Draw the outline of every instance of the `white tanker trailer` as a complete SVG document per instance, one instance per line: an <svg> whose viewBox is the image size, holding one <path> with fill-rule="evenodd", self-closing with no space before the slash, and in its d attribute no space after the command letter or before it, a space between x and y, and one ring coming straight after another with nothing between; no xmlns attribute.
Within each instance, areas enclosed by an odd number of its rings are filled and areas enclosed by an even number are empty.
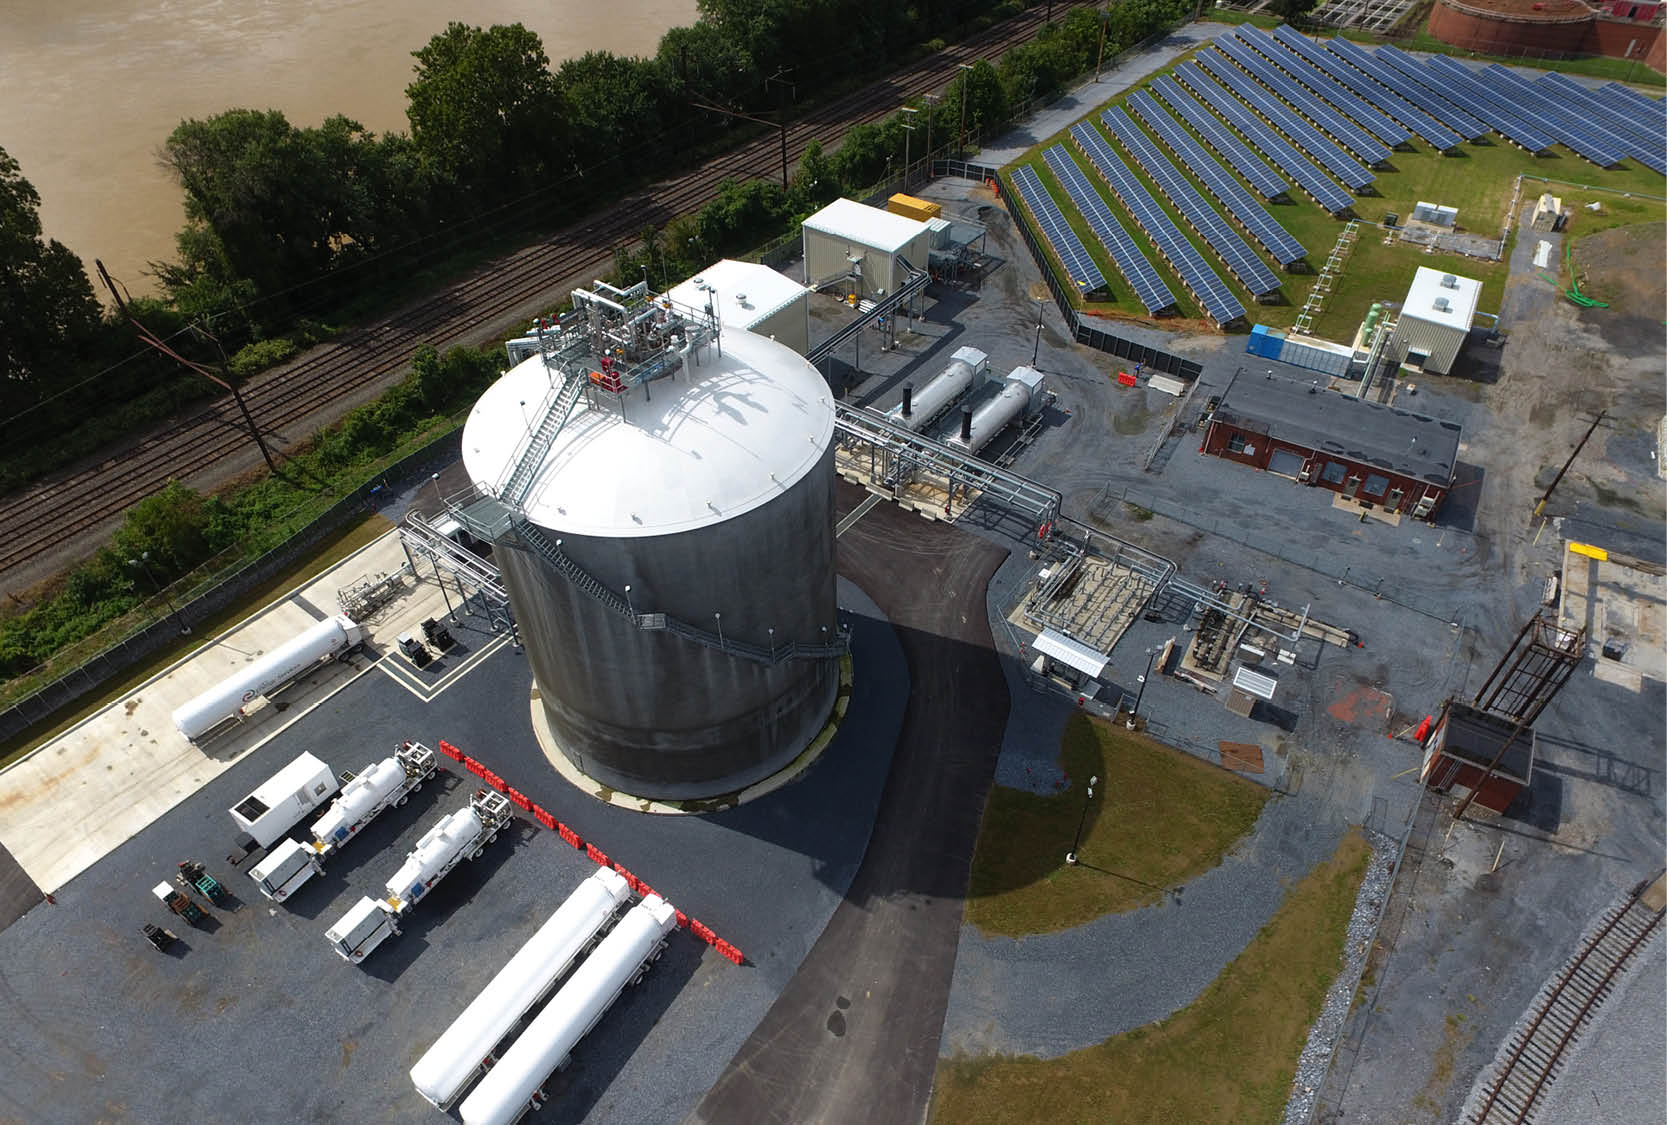
<svg viewBox="0 0 1667 1125"><path fill-rule="evenodd" d="M358 964L388 937L399 934L398 919L464 860L478 858L512 816L510 803L504 795L484 789L475 791L467 807L449 814L420 838L400 869L386 883L383 898L362 897L325 935L333 947L346 960Z"/></svg>
<svg viewBox="0 0 1667 1125"><path fill-rule="evenodd" d="M346 615L337 615L314 625L173 711L173 722L187 740L194 743L214 732L223 724L243 717L245 705L259 697L273 694L297 680L324 660L337 658L364 642L364 630Z"/></svg>
<svg viewBox="0 0 1667 1125"><path fill-rule="evenodd" d="M665 948L665 937L676 927L676 910L652 893L626 914L568 980L462 1104L461 1115L464 1125L509 1125L545 1100L540 1088L551 1073L565 1065L573 1049L598 1022L627 986L640 980Z"/></svg>
<svg viewBox="0 0 1667 1125"><path fill-rule="evenodd" d="M996 396L986 401L975 411L963 414L960 431L946 440L946 445L976 454L994 437L1014 421L1041 407L1044 400L1040 392L1043 379L1042 373L1028 366L1020 366L1012 371Z"/></svg>
<svg viewBox="0 0 1667 1125"><path fill-rule="evenodd" d="M285 839L249 872L264 896L282 903L315 874L323 874L323 860L353 838L387 808L403 804L437 771L437 755L425 745L406 741L391 756L371 765L348 781L337 798L312 826L309 841Z"/></svg>
<svg viewBox="0 0 1667 1125"><path fill-rule="evenodd" d="M447 1110L477 1077L496 1061L495 1053L505 1036L528 1012L548 995L556 983L581 957L632 896L629 885L621 874L607 867L597 869L503 967L412 1068L409 1074L418 1092L435 1107Z"/></svg>
<svg viewBox="0 0 1667 1125"><path fill-rule="evenodd" d="M890 420L914 432L922 431L979 385L989 372L987 354L973 347L961 347L954 352L948 365L917 394L912 392L912 385L905 385L903 402L887 413Z"/></svg>

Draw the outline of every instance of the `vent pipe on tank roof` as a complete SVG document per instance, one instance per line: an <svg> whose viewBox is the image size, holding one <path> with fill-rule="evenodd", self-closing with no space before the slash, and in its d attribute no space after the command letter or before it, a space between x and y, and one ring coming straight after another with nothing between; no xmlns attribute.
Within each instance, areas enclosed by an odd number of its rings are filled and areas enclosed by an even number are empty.
<svg viewBox="0 0 1667 1125"><path fill-rule="evenodd" d="M906 419L912 416L912 396L913 388L912 384L905 384L903 390L903 395L901 411L901 416Z"/></svg>
<svg viewBox="0 0 1667 1125"><path fill-rule="evenodd" d="M972 436L972 424L973 412L971 406L963 406L962 410L960 435L962 442L970 443Z"/></svg>

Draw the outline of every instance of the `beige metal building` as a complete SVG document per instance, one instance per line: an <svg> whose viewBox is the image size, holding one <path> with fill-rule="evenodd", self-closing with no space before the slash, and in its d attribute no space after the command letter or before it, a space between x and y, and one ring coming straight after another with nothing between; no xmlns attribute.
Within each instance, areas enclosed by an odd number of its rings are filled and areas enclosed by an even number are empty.
<svg viewBox="0 0 1667 1125"><path fill-rule="evenodd" d="M808 351L808 289L766 265L725 259L718 261L670 290L667 296L678 305L703 311L710 302L722 328L745 330L777 340L804 356Z"/></svg>
<svg viewBox="0 0 1667 1125"><path fill-rule="evenodd" d="M925 270L928 266L930 232L927 223L840 198L802 222L806 283L816 291L846 280L841 289L871 300L897 291L912 270Z"/></svg>
<svg viewBox="0 0 1667 1125"><path fill-rule="evenodd" d="M1432 269L1419 267L1396 321L1389 346L1393 358L1400 363L1428 372L1449 374L1466 338L1477 309L1481 288L1479 281Z"/></svg>

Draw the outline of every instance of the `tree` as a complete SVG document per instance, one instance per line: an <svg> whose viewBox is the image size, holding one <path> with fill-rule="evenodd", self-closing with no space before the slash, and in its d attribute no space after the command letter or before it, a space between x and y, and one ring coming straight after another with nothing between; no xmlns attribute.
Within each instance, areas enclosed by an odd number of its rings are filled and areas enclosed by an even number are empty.
<svg viewBox="0 0 1667 1125"><path fill-rule="evenodd" d="M100 311L81 261L57 240L44 240L38 213L40 198L14 158L0 148L0 411L9 416L37 401L74 370L75 361L100 327Z"/></svg>
<svg viewBox="0 0 1667 1125"><path fill-rule="evenodd" d="M1317 0L1270 0L1267 10L1290 23L1300 25L1306 23L1306 17L1317 5Z"/></svg>
<svg viewBox="0 0 1667 1125"><path fill-rule="evenodd" d="M509 198L541 174L554 172L570 150L562 96L539 37L518 23L484 29L454 22L416 53L416 78L406 89L413 141L439 177L476 201Z"/></svg>

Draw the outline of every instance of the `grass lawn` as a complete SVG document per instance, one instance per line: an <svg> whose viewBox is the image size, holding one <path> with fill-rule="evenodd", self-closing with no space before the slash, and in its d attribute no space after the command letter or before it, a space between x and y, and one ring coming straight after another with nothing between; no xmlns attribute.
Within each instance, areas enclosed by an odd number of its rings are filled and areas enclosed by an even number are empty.
<svg viewBox="0 0 1667 1125"><path fill-rule="evenodd" d="M1280 1121L1305 1038L1339 969L1347 927L1371 852L1359 832L1352 832L1333 855L1292 887L1276 915L1191 1005L1171 1017L1053 1060L1024 1057L961 1057L939 1062L931 1119L942 1124L976 1121L989 1125L1080 1122L1271 1123Z"/></svg>
<svg viewBox="0 0 1667 1125"><path fill-rule="evenodd" d="M276 599L387 532L393 525L381 514L372 514L322 543L317 550L216 616L193 625L193 632L169 644L101 691L87 697L58 714L0 744L0 768L119 699L140 684Z"/></svg>
<svg viewBox="0 0 1667 1125"><path fill-rule="evenodd" d="M1524 199L1550 189L1574 208L1598 198L1605 204L1603 215L1579 212L1571 228L1578 234L1667 216L1667 207L1658 198L1626 197L1625 192L1657 197L1667 193L1663 177L1643 167L1603 170L1560 147L1544 157L1532 156L1496 137L1494 144L1465 145L1458 155L1442 156L1414 138L1414 150L1393 152L1389 167L1377 170L1376 194L1357 198L1355 213L1374 224L1391 211L1406 219L1420 200L1457 207L1460 227L1493 238L1502 227L1517 175L1539 176L1550 182L1525 181ZM1360 239L1312 329L1316 335L1347 343L1374 300L1400 301L1419 265L1451 271L1483 281L1482 311L1494 311L1500 306L1507 265L1446 253L1425 254L1421 247L1399 243L1383 246L1381 233L1363 225ZM1145 310L1049 171L1040 154L1052 144L1063 143L1126 229L1131 233L1179 302L1180 316L1159 323L1178 332L1205 329L1195 302L1106 184L1070 142L1068 127L1041 142L1015 163L1033 166L1110 284L1112 300L1080 303L1083 312L1111 319L1147 319ZM1281 304L1258 305L1159 193L1150 192L1246 306L1249 321L1277 328L1292 327L1313 283L1315 274L1284 274ZM1264 206L1305 247L1317 274L1345 227L1293 185L1289 202ZM1190 182L1225 215L1229 214L1190 170ZM1151 191L1151 181L1114 140L1112 144ZM1084 118L1105 132L1098 119L1104 107L1097 107ZM1122 104L1127 94L1108 104Z"/></svg>
<svg viewBox="0 0 1667 1125"><path fill-rule="evenodd" d="M1264 788L1200 760L1078 712L1068 721L1059 759L1072 787L1047 797L997 785L987 801L969 886L966 919L984 932L1012 936L1057 931L1085 923L1105 913L1135 909L1157 900L1165 890L1212 868L1251 829L1269 795ZM1089 805L1076 867L1063 862L1084 811L1086 782L1092 775L1102 779Z"/></svg>

